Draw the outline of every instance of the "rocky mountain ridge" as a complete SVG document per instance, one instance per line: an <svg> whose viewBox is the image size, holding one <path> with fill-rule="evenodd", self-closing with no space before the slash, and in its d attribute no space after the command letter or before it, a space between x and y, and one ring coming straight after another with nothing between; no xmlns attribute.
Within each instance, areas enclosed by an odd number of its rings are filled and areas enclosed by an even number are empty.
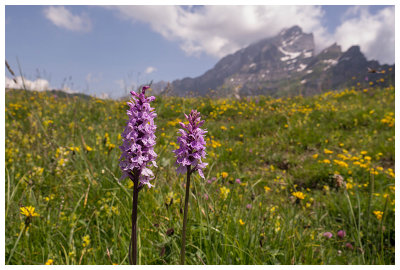
<svg viewBox="0 0 400 270"><path fill-rule="evenodd" d="M213 68L196 78L184 78L180 80L174 80L171 84L161 83L166 88L157 90L173 95L182 96L203 96L207 95L223 97L236 96L234 97L261 95L283 96L297 94L309 95L345 87L355 84L361 87L382 77L381 73L368 74L368 68L382 70L392 69L391 75L394 83L394 65L381 65L376 61L368 61L362 53L359 46L353 46L343 53L340 46L333 44L316 55L313 33L305 34L299 26L294 26L290 28L282 30L277 36L261 40L221 59Z"/></svg>

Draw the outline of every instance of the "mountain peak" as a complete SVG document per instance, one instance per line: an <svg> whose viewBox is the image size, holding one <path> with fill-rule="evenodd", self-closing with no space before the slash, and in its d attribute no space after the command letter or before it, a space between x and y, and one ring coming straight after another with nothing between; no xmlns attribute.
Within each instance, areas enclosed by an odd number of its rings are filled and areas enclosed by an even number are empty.
<svg viewBox="0 0 400 270"><path fill-rule="evenodd" d="M367 61L365 57L362 53L360 49L360 46L356 45L352 46L345 52L343 54L341 58L341 59L345 60L357 58L358 59L363 59L361 60L365 62Z"/></svg>
<svg viewBox="0 0 400 270"><path fill-rule="evenodd" d="M280 35L284 36L288 36L298 34L302 34L303 32L301 28L299 26L295 25L296 26L293 26L289 28L283 29L280 33Z"/></svg>
<svg viewBox="0 0 400 270"><path fill-rule="evenodd" d="M334 50L337 51L335 50L341 51L341 46L339 45L335 42L336 43L334 43L330 46L325 49L325 50L330 51Z"/></svg>
<svg viewBox="0 0 400 270"><path fill-rule="evenodd" d="M361 53L360 48L360 46L358 45L354 45L350 47L347 51L349 53Z"/></svg>

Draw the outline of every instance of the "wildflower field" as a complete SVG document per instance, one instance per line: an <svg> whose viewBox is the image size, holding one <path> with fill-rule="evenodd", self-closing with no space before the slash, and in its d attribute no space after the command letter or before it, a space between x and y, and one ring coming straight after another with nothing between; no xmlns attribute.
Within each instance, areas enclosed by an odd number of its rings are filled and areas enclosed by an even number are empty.
<svg viewBox="0 0 400 270"><path fill-rule="evenodd" d="M155 175L152 188L145 187L138 195L138 264L179 264L185 187L185 175L177 175L173 150L178 148L177 140L179 124L192 109L200 111L206 131L207 166L204 170L205 180L196 173L192 175L186 237L186 264L395 264L395 171L394 87L333 91L311 97L280 98L258 97L241 99L181 98L160 96L151 104L155 109L157 168L152 169ZM5 131L5 258L6 264L127 264L130 239L133 183L128 179L118 181L122 174L119 164L121 136L127 120L127 102L68 96L61 97L48 92L9 90L6 94Z"/></svg>

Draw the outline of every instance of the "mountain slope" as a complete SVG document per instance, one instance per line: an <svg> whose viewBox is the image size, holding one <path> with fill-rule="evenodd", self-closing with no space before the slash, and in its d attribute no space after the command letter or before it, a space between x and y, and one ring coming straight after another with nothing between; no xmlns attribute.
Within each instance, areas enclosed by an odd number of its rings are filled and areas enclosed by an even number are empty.
<svg viewBox="0 0 400 270"><path fill-rule="evenodd" d="M295 26L282 30L277 36L262 40L223 58L211 69L199 77L172 81L171 87L171 94L181 96L202 96L206 95L219 96L234 96L269 95L278 96L294 94L300 92L306 95L318 93L328 89L344 87L354 82L354 76L361 86L367 84L371 80L382 77L380 73L372 74L366 74L368 67L380 70L392 67L392 75L394 79L394 66L381 65L376 61L368 61L361 52L359 46L354 46L343 53L338 45L334 44L322 51L318 55L314 55L315 48L313 34L304 33L300 27ZM368 81L364 80L366 75L369 75Z"/></svg>

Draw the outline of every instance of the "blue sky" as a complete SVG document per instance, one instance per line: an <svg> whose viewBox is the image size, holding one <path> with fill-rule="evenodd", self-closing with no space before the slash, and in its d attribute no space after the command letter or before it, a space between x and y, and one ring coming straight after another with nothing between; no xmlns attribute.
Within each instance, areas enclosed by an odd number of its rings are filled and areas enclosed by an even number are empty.
<svg viewBox="0 0 400 270"><path fill-rule="evenodd" d="M317 50L321 50L336 41L345 50L352 45L359 44L368 59L376 59L383 63L394 64L394 6L292 6L288 7L270 6L257 7L233 6L226 7L216 6L182 7L176 6L110 6L5 6L5 57L13 69L18 73L17 57L18 58L25 78L35 85L47 84L49 88L64 88L85 93L98 95L105 93L114 98L124 95L127 89L152 81L169 80L198 76L214 66L220 58L263 38L276 35L281 29L297 24L307 33L313 32ZM42 84L34 84L40 78ZM11 78L7 70L5 76Z"/></svg>

